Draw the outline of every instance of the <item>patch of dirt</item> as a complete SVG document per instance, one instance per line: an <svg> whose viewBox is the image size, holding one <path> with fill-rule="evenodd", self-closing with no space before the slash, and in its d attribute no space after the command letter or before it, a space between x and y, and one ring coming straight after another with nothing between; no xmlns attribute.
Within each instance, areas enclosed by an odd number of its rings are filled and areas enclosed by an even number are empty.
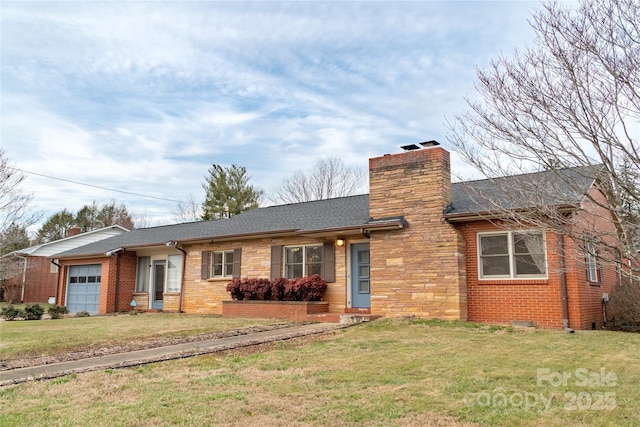
<svg viewBox="0 0 640 427"><path fill-rule="evenodd" d="M192 335L183 337L158 337L150 338L146 340L134 341L97 348L87 348L59 354L34 357L28 357L3 360L0 361L0 371L3 371L27 367L44 365L108 355L185 343L195 342L241 335L286 328L292 326L290 323L278 324L250 327L212 333Z"/></svg>

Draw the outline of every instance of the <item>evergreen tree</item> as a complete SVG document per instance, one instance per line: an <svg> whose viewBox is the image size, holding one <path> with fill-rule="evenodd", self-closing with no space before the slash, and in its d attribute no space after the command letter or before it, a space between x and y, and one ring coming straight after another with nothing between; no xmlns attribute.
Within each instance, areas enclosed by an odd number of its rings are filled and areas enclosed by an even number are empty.
<svg viewBox="0 0 640 427"><path fill-rule="evenodd" d="M226 218L258 207L260 198L263 194L263 190L248 184L251 177L247 175L246 168L242 166L234 165L227 167L215 164L208 169L209 174L206 178L206 182L202 184L206 194L202 207L202 220L208 220Z"/></svg>
<svg viewBox="0 0 640 427"><path fill-rule="evenodd" d="M28 233L25 226L19 224L13 223L0 235L0 256L11 252L29 247L31 243Z"/></svg>
<svg viewBox="0 0 640 427"><path fill-rule="evenodd" d="M40 243L44 243L64 238L68 229L75 224L75 217L71 212L64 208L63 210L54 214L42 225L37 234L37 241Z"/></svg>
<svg viewBox="0 0 640 427"><path fill-rule="evenodd" d="M80 227L82 233L114 225L119 225L130 230L134 228L134 223L124 204L117 205L113 199L110 203L100 206L95 201L82 207L75 215L66 209L56 213L49 218L42 226L38 232L37 241L41 243L52 241L64 238L68 229L74 226Z"/></svg>

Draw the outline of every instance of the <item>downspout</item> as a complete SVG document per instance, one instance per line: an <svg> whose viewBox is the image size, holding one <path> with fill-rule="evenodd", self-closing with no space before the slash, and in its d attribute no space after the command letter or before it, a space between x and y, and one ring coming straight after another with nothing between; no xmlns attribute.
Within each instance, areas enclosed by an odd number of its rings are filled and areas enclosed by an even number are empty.
<svg viewBox="0 0 640 427"><path fill-rule="evenodd" d="M57 266L58 274L55 299L56 297L56 305L60 305L59 290L60 292L60 283L62 267L60 264L55 261L55 259L51 259L50 262L56 266Z"/></svg>
<svg viewBox="0 0 640 427"><path fill-rule="evenodd" d="M187 257L187 252L181 248L177 246L177 242L175 248L182 252L183 254L183 258L181 276L181 284L179 300L179 307L178 312L182 314L183 294L184 294L185 278L186 263Z"/></svg>
<svg viewBox="0 0 640 427"><path fill-rule="evenodd" d="M187 252L183 249L178 246L179 242L170 240L164 244L168 247L173 247L182 252L183 254L181 277L179 302L178 311L180 314L182 311L183 298L184 290L184 282L186 266L186 262Z"/></svg>
<svg viewBox="0 0 640 427"><path fill-rule="evenodd" d="M563 235L559 233L555 236L557 236L557 243L559 260L560 274L561 301L562 305L563 319L563 329L569 332L575 332L569 328L569 320L568 297L566 275L566 270L565 259Z"/></svg>
<svg viewBox="0 0 640 427"><path fill-rule="evenodd" d="M120 279L120 255L126 251L123 247L117 249L106 252L105 256L112 258L116 254L116 277L114 295L114 313L117 313L118 298ZM107 302L106 309L108 313L108 293L107 295Z"/></svg>
<svg viewBox="0 0 640 427"><path fill-rule="evenodd" d="M119 295L120 279L120 258L123 251L119 251L116 255L116 279L115 283L114 300L114 313L118 313L118 299Z"/></svg>
<svg viewBox="0 0 640 427"><path fill-rule="evenodd" d="M24 261L23 272L22 282L21 291L21 303L24 303L25 288L26 282L27 262L27 257L19 255L16 253L14 253L14 256L23 260Z"/></svg>

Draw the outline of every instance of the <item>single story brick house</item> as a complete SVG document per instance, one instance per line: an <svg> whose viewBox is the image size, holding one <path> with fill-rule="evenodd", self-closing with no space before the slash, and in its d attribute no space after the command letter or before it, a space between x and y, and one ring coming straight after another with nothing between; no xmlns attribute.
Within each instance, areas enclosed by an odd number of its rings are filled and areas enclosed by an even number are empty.
<svg viewBox="0 0 640 427"><path fill-rule="evenodd" d="M508 230L487 219L486 207L469 195L469 187L492 192L489 180L451 183L449 152L437 146L369 159L370 194L260 208L230 218L135 230L56 255L63 269L58 286L59 299L73 311L86 310L97 314L127 310L134 299L138 308L197 313L221 314L223 301L230 299L225 287L232 278L289 278L320 274L329 284L324 298L333 314L355 310L383 316L412 316L492 323L530 322L540 327L588 329L602 324L602 294L610 292L616 280L615 265L586 265L584 256L570 239L537 229ZM584 195L598 192L595 168L578 171L567 170L560 173L574 174L583 191L565 196L559 208L571 210L579 217L589 218L594 207ZM537 179L552 181L554 172L541 172ZM99 300L97 307L81 304L82 298ZM562 243L564 257L555 249ZM87 283L100 283L90 288Z"/></svg>
<svg viewBox="0 0 640 427"><path fill-rule="evenodd" d="M55 254L81 247L94 242L105 239L127 232L127 228L117 225L106 227L82 233L80 227L75 226L68 229L64 238L36 245L6 254L3 258L7 260L12 259L16 267L12 269L12 281L21 285L19 301L26 303L43 303L55 300L59 280L58 273L58 266Z"/></svg>

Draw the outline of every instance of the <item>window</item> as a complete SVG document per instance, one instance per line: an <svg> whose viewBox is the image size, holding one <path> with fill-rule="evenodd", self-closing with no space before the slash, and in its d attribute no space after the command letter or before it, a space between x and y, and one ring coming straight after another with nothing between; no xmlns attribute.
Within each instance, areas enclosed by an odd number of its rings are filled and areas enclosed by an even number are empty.
<svg viewBox="0 0 640 427"><path fill-rule="evenodd" d="M597 251L595 243L591 241L587 241L585 249L586 253L587 280L591 282L599 282L598 266L597 259Z"/></svg>
<svg viewBox="0 0 640 427"><path fill-rule="evenodd" d="M545 244L542 232L510 231L495 233L482 233L478 235L479 273L479 278L535 278L546 277L547 271L546 267Z"/></svg>
<svg viewBox="0 0 640 427"><path fill-rule="evenodd" d="M175 293L180 292L180 287L182 267L182 255L169 255L168 257L167 280L166 284L167 292L171 292Z"/></svg>
<svg viewBox="0 0 640 427"><path fill-rule="evenodd" d="M220 251L218 252L211 252L211 273L210 277L233 277L234 251Z"/></svg>
<svg viewBox="0 0 640 427"><path fill-rule="evenodd" d="M149 289L149 279L151 263L151 258L147 256L143 257L138 257L137 264L137 270L136 293L147 293Z"/></svg>
<svg viewBox="0 0 640 427"><path fill-rule="evenodd" d="M285 247L285 252L284 273L286 278L296 278L314 275L315 274L322 275L322 261L323 245L314 245L312 246L305 246Z"/></svg>

